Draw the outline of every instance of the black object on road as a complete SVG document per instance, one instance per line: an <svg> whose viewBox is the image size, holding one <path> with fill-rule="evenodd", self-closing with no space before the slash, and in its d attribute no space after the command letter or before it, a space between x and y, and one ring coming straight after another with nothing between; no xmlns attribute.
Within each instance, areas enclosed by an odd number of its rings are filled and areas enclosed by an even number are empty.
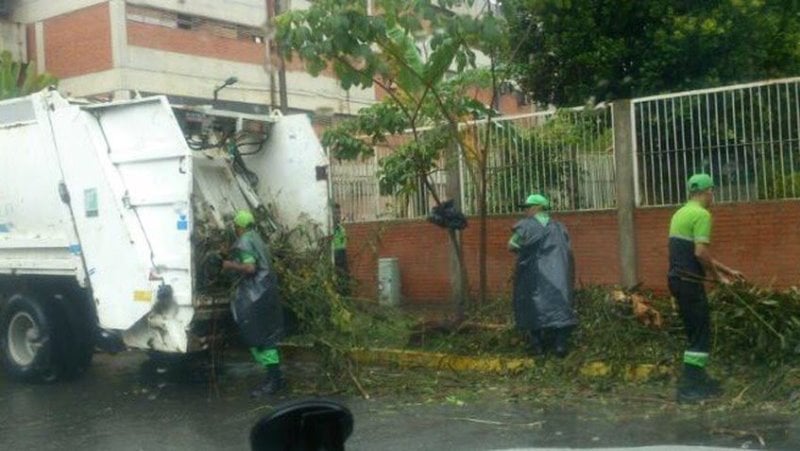
<svg viewBox="0 0 800 451"><path fill-rule="evenodd" d="M338 403L327 400L305 400L294 402L280 406L267 416L261 419L251 431L250 441L252 451L344 451L346 441L352 433L354 420L352 414L348 408Z"/></svg>

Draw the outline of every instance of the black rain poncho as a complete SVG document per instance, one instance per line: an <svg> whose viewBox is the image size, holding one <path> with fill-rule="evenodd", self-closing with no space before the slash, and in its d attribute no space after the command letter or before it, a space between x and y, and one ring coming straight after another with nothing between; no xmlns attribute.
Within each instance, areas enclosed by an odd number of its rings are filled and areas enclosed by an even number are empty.
<svg viewBox="0 0 800 451"><path fill-rule="evenodd" d="M514 227L517 261L513 296L515 319L517 328L526 331L576 326L577 318L573 305L574 295L574 263L570 241L566 229L561 223L551 220L545 225L532 216L519 222Z"/></svg>
<svg viewBox="0 0 800 451"><path fill-rule="evenodd" d="M247 259L255 258L256 273L242 278L238 285L235 299L231 306L234 318L239 328L243 341L247 346L256 347L274 348L283 337L284 327L283 322L284 318L280 300L276 274L271 269L271 257L267 246L255 231L248 231L239 238L234 246L238 261L245 263Z"/></svg>

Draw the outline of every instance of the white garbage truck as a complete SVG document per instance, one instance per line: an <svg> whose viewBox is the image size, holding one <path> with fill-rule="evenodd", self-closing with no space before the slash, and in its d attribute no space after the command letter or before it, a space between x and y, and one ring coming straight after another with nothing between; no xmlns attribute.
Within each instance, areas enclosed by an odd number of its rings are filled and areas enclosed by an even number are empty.
<svg viewBox="0 0 800 451"><path fill-rule="evenodd" d="M55 91L45 91L26 97L0 102L0 357L5 374L24 381L47 381L76 377L86 370L96 349L115 351L130 348L166 353L189 353L207 348L212 331L209 321L228 309L228 297L204 296L200 289L198 235L226 237L227 222L238 208L269 208L272 217L287 227L311 225L323 235L330 228L328 161L306 115L213 116L194 109L176 110L164 96L97 104L69 102ZM240 144L246 151L229 152L233 134L261 137ZM225 120L232 127L225 140L217 137L226 130L205 130Z"/></svg>

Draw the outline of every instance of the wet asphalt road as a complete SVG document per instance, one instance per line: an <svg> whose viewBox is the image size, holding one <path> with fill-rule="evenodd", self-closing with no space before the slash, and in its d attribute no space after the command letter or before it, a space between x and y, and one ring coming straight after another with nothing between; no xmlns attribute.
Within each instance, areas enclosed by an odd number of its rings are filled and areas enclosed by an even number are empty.
<svg viewBox="0 0 800 451"><path fill-rule="evenodd" d="M191 381L191 373L172 376L157 375L142 353L126 353L115 356L99 355L88 375L77 381L45 386L20 385L0 378L0 450L247 450L249 428L270 410L272 402L251 400L245 393L257 380L260 372L242 355L229 358L218 395L210 390L206 380ZM351 407L356 419L355 433L348 443L348 450L442 450L457 449L480 450L537 447L598 447L689 444L758 448L756 437L709 434L710 424L734 430L759 430L768 440L771 449L800 449L800 418L731 418L721 424L716 414L693 411L687 415L643 413L629 407L590 404L563 409L504 403L489 398L465 405L431 404L411 398L391 399L339 399ZM288 375L303 378L303 370L295 369ZM296 393L280 401L304 396Z"/></svg>

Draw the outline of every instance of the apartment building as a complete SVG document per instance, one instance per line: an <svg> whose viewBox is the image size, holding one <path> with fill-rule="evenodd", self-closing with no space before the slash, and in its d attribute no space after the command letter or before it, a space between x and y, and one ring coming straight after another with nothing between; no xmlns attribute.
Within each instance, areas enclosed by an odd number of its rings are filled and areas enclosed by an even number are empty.
<svg viewBox="0 0 800 451"><path fill-rule="evenodd" d="M277 81L271 86L269 50L266 41L267 10L272 0L14 0L8 20L24 28L23 44L25 59L35 61L40 70L46 70L59 78L63 90L76 97L127 98L137 92L144 94L165 94L183 103L207 103L213 96L214 88L231 76L239 78L237 83L219 92L220 107L250 113L265 113L278 90ZM286 68L288 103L293 110L313 111L322 110L349 115L375 101L375 91L350 89L347 93L339 88L335 78L324 74L316 79L307 74L299 62L292 62ZM307 7L306 1L291 1L293 8Z"/></svg>
<svg viewBox="0 0 800 451"><path fill-rule="evenodd" d="M207 104L212 99L215 87L233 75L239 81L219 92L218 108L251 113L266 113L271 105L279 105L277 61L267 42L268 12L276 0L1 0L7 7L6 26L2 26L2 47L12 46L22 59L36 62L38 68L59 77L62 90L75 97L128 98L133 95L166 94L175 102L187 104ZM380 99L381 94L374 89L341 90L333 73L324 73L315 78L305 72L301 62L296 60L285 63L288 107L293 111L320 112L327 114L350 115ZM279 8L303 9L308 7L309 0L282 0ZM503 111L516 112L523 103L504 98Z"/></svg>

